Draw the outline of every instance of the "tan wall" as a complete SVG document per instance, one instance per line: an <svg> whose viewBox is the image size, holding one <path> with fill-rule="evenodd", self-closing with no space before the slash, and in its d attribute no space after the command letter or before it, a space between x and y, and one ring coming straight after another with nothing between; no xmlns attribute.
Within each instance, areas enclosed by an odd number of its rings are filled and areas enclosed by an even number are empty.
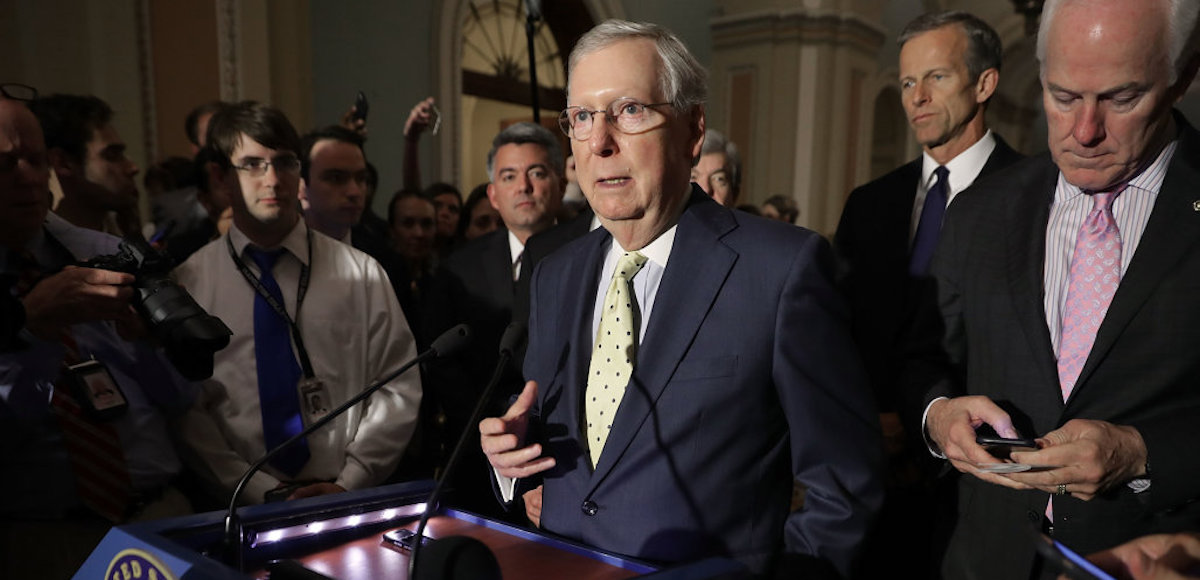
<svg viewBox="0 0 1200 580"><path fill-rule="evenodd" d="M762 0L754 2L718 2L718 15L712 21L713 37L709 126L728 132L743 151L743 201L756 204L774 194L791 195L801 210L799 223L826 234L834 230L846 195L853 184L869 174L870 119L877 50L885 36L876 24L861 16L876 14L879 3L859 2L856 10L840 14L830 9L809 8L830 3Z"/></svg>
<svg viewBox="0 0 1200 580"><path fill-rule="evenodd" d="M159 159L174 155L190 157L191 151L184 129L185 116L196 106L220 98L220 89L216 8L215 0L191 0L184 2L169 0L154 0L150 4L150 11L156 126Z"/></svg>

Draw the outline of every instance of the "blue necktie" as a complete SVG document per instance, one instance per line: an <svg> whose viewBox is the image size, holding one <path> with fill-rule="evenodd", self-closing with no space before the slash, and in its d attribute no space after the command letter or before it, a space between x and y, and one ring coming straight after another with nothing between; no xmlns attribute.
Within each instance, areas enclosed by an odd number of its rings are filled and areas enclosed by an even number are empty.
<svg viewBox="0 0 1200 580"><path fill-rule="evenodd" d="M254 308L254 334L258 384L265 448L269 451L301 431L304 426L299 403L298 384L303 373L292 351L290 327L287 320L270 305L264 297L256 292ZM281 307L284 303L280 289L273 275L273 266L285 250L267 251L248 246L246 252L259 267L261 284ZM274 458L270 464L283 472L293 476L298 473L310 457L307 441L300 441Z"/></svg>
<svg viewBox="0 0 1200 580"><path fill-rule="evenodd" d="M934 172L937 180L927 193L914 239L912 251L910 258L909 273L914 276L923 276L928 273L933 254L937 245L948 199L948 169L940 165Z"/></svg>

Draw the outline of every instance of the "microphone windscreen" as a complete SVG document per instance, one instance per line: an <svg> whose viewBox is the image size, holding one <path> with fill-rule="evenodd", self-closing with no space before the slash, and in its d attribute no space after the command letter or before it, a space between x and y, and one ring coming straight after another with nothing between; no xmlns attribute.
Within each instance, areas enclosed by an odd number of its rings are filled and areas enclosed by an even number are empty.
<svg viewBox="0 0 1200 580"><path fill-rule="evenodd" d="M465 324L459 324L445 332L434 340L430 348L434 351L439 358L450 356L458 353L471 343L472 336L469 326Z"/></svg>
<svg viewBox="0 0 1200 580"><path fill-rule="evenodd" d="M521 321L512 321L506 328L501 338L499 351L502 355L506 353L511 357L515 351L519 348L527 333L527 325Z"/></svg>
<svg viewBox="0 0 1200 580"><path fill-rule="evenodd" d="M463 536L451 536L427 543L421 550L420 564L415 571L414 580L501 580L501 573L499 565L491 550L480 541L474 538Z"/></svg>

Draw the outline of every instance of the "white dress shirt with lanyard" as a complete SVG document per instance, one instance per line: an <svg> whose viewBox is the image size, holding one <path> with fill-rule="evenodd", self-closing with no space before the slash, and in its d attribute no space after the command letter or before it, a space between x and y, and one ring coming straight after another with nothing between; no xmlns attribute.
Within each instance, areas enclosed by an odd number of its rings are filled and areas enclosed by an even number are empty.
<svg viewBox="0 0 1200 580"><path fill-rule="evenodd" d="M295 320L314 373L328 392L328 410L338 406L373 382L416 356L415 342L383 269L372 258L340 242L308 229L301 219L279 246L287 250L273 270L284 299L284 308ZM245 254L249 239L234 226L226 236L205 246L177 270L177 277L203 308L224 320L234 333L229 346L217 354L213 378L205 382L198 401L181 423L183 436L224 491L229 493L249 464L265 454L258 394L253 329L255 291L231 260L229 244L254 276L258 276L257 266ZM394 470L414 430L421 394L420 378L416 368L398 378L368 399L307 439L311 457L294 480L329 481L349 490L381 484ZM246 502L262 502L264 493L279 485L282 475L269 467L252 478L243 496ZM310 285L298 304L301 277L309 269Z"/></svg>

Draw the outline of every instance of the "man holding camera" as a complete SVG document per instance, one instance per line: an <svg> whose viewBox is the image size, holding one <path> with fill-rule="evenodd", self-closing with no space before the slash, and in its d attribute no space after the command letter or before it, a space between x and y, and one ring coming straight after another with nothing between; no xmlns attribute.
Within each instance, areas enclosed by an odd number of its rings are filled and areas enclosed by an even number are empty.
<svg viewBox="0 0 1200 580"><path fill-rule="evenodd" d="M118 238L74 226L49 211L49 163L41 129L35 116L19 101L0 99L0 271L10 295L21 302L26 318L12 349L0 355L0 461L6 477L0 478L0 578L65 577L73 573L114 523L184 514L191 509L186 499L170 484L182 468L166 430L166 415L186 410L194 395L193 389L147 341L125 339L145 331L131 308L133 274L73 266L83 260L117 252Z"/></svg>
<svg viewBox="0 0 1200 580"><path fill-rule="evenodd" d="M229 346L216 355L214 378L205 382L196 404L181 423L183 436L203 464L198 468L225 502L249 465L374 382L416 356L415 342L384 271L374 259L309 227L300 217L298 196L301 178L300 137L279 110L248 101L221 109L210 122L208 147L215 151L208 175L210 185L226 190L234 213L230 232L201 249L177 270L178 279L203 307L226 322L234 333ZM380 485L396 467L415 428L421 392L418 370L412 369L330 424L282 452L249 481L241 500L250 503L307 497Z"/></svg>

